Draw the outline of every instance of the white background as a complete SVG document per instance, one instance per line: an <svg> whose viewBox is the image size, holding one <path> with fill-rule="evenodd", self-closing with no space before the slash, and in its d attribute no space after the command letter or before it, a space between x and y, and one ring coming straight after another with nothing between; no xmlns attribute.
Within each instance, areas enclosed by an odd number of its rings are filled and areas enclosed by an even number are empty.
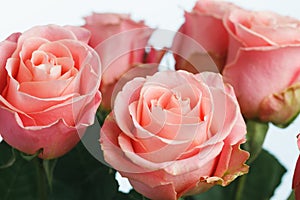
<svg viewBox="0 0 300 200"><path fill-rule="evenodd" d="M83 25L84 22L83 17L89 15L93 12L114 12L131 13L132 17L137 20L144 20L149 26L176 31L184 21L183 14L183 9L190 10L193 6L195 0L151 0L112 0L108 1L100 0L28 0L24 1L16 0L0 1L0 41L4 40L7 36L14 32L21 32L35 25L49 24L70 25ZM281 186L277 189L273 200L283 200L287 198L291 191L292 176L296 160L299 153L296 143L296 136L300 129L300 117L286 129L279 129L271 126L269 133L265 142L264 147L274 154L288 170L283 179ZM297 0L253 0L249 1L239 0L229 0L245 8L255 10L272 10L284 15L288 15L300 19L300 2Z"/></svg>

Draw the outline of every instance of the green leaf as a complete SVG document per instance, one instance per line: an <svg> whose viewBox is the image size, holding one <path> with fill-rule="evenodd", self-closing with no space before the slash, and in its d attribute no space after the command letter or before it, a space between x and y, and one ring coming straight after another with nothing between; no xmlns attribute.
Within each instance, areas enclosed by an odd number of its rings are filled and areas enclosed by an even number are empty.
<svg viewBox="0 0 300 200"><path fill-rule="evenodd" d="M295 197L295 192L293 190L287 200L296 200Z"/></svg>
<svg viewBox="0 0 300 200"><path fill-rule="evenodd" d="M240 177L228 186L227 187L215 186L210 190L205 193L193 196L191 200L209 200L213 199L220 200L263 200L270 199L273 195L275 190L281 182L281 179L286 170L278 161L277 159L266 151L262 150L256 160L251 164L249 173L246 175Z"/></svg>
<svg viewBox="0 0 300 200"><path fill-rule="evenodd" d="M247 126L247 141L243 146L243 148L249 152L250 152L250 157L248 161L246 162L249 164L255 160L261 151L262 150L262 146L264 141L269 127L268 123L261 122L252 120L247 120L246 124Z"/></svg>
<svg viewBox="0 0 300 200"><path fill-rule="evenodd" d="M98 121L101 126L102 126L104 122L106 117L110 112L111 111L104 108L101 106L100 106L97 111L96 116Z"/></svg>
<svg viewBox="0 0 300 200"><path fill-rule="evenodd" d="M206 192L198 195L195 195L191 197L186 197L183 199L188 200L235 200L235 194L238 180L236 180L228 186L224 187L218 185L213 187L213 188Z"/></svg>
<svg viewBox="0 0 300 200"><path fill-rule="evenodd" d="M44 150L42 149L38 150L35 154L29 155L31 154L26 154L22 152L20 152L21 157L27 161L30 161L37 157L38 157L38 155Z"/></svg>
<svg viewBox="0 0 300 200"><path fill-rule="evenodd" d="M12 155L12 148L3 141L0 145L0 166L9 166L0 170L0 188L1 200L18 200L16 199L29 200L38 199L45 200L49 199L58 200L67 200L65 199L80 200L82 199L91 200L97 199L110 200L118 193L118 186L115 177L115 171L99 162L86 150L84 146L80 143L70 152L64 156L56 160L43 160L35 157L28 160L23 158L24 154L16 150L14 150ZM16 160L12 165L6 165L11 160ZM52 189L47 185L52 182Z"/></svg>
<svg viewBox="0 0 300 200"><path fill-rule="evenodd" d="M67 199L78 200L84 199L89 200L99 199L108 200L112 199L118 191L118 187L117 183L115 179L115 171L104 165L100 162L95 159L86 149L82 143L80 142L73 150L64 156L58 159L56 166L54 170L53 179L53 189L50 195L50 199L57 200L63 200Z"/></svg>
<svg viewBox="0 0 300 200"><path fill-rule="evenodd" d="M0 161L0 170L3 169L10 167L14 164L16 160L16 156L15 149L9 146L4 142L0 143L0 150L1 154Z"/></svg>
<svg viewBox="0 0 300 200"><path fill-rule="evenodd" d="M48 183L48 184L50 188L50 190L52 190L52 186L53 174L57 161L57 159L53 159L51 160L43 160L43 166L45 173Z"/></svg>
<svg viewBox="0 0 300 200"><path fill-rule="evenodd" d="M19 151L14 150L13 156L15 160L13 164L5 168L0 169L0 188L1 200L13 200L20 199L24 200L41 199L45 199L47 192L47 184L41 172L42 167L39 159L38 158L28 161L22 158ZM12 149L9 145L4 142L0 142L0 164L7 162L8 158L12 157Z"/></svg>

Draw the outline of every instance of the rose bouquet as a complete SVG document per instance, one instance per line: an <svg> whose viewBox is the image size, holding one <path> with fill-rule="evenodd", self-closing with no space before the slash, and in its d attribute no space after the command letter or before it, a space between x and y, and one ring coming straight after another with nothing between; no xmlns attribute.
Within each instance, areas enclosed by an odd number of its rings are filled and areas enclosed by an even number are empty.
<svg viewBox="0 0 300 200"><path fill-rule="evenodd" d="M85 23L79 26L42 25L33 27L21 33L13 33L0 43L0 135L3 140L0 144L0 199L99 199L103 200L140 199L166 200L231 199L271 199L286 170L276 158L262 147L270 124L283 128L288 127L300 112L300 20L270 12L248 10L228 2L213 0L197 0L191 11L185 11L183 23L176 32L150 27L143 21L135 21L128 14L110 13L94 13L84 18ZM300 199L300 160L298 159L293 177L292 192L289 199ZM129 193L118 191L118 183L115 178L116 174L125 177L133 188ZM172 45L154 45L167 37L172 39ZM293 145L300 147L299 135Z"/></svg>

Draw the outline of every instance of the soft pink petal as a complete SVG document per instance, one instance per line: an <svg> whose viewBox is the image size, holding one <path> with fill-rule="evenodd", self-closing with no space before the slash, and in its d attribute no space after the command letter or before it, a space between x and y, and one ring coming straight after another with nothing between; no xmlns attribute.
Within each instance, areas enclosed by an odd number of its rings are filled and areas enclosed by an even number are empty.
<svg viewBox="0 0 300 200"><path fill-rule="evenodd" d="M234 4L229 2L225 2L217 0L199 0L201 1L197 1L193 9L193 11L197 12L201 12L201 13L214 16L216 18L217 18L221 19L226 13L235 9L242 9L240 8Z"/></svg>
<svg viewBox="0 0 300 200"><path fill-rule="evenodd" d="M202 14L196 11L194 12L185 14L186 21L183 33L186 34L194 39L207 51L211 53L215 54L219 56L224 56L227 51L228 41L228 34L225 29L222 22L221 18L217 18L211 15L207 14ZM196 25L201 21L201 27Z"/></svg>
<svg viewBox="0 0 300 200"><path fill-rule="evenodd" d="M236 95L239 101L242 111L247 118L252 118L258 115L258 110L260 102L267 96L270 94L276 93L286 88L291 84L299 80L299 73L300 57L296 55L300 53L300 46L286 46L284 47L278 47L246 49L240 49L235 61L226 66L223 72L224 80L229 83L234 87ZM282 70L283 65L287 70ZM278 80L280 80L280 84L278 84Z"/></svg>
<svg viewBox="0 0 300 200"><path fill-rule="evenodd" d="M22 46L18 47L20 48L18 52L17 50L14 55L15 58L20 58L25 64L27 60L30 60L34 51L38 50L41 45L49 43L49 41L44 38L32 37L30 38L29 38L24 41L23 42ZM19 46L19 43L18 44Z"/></svg>
<svg viewBox="0 0 300 200"><path fill-rule="evenodd" d="M239 9L231 12L226 20L228 20L227 23L232 23L232 27L231 31L235 34L238 39L244 43L247 47L262 46L267 46L276 44L263 35L261 35L251 30L251 27L253 23L253 18L257 15L255 14L257 13Z"/></svg>
<svg viewBox="0 0 300 200"><path fill-rule="evenodd" d="M147 185L140 182L134 180L130 180L131 185L132 184L136 191L137 191L142 194L146 197L151 199L160 200L176 200L178 199L174 187L171 183L169 184L163 184L159 186L154 187L150 187Z"/></svg>
<svg viewBox="0 0 300 200"><path fill-rule="evenodd" d="M131 131L133 127L133 123L129 113L128 105L133 101L138 99L141 86L146 81L142 78L137 78L129 82L124 86L122 91L118 94L115 100L114 115L116 119L116 121L118 125L123 132L128 135L132 135Z"/></svg>
<svg viewBox="0 0 300 200"><path fill-rule="evenodd" d="M297 27L291 24L290 26L286 25L281 26L279 25L275 31L272 29L264 27L252 27L252 30L260 34L264 35L272 41L276 41L276 43L280 45L291 44L298 44L300 40L300 36L299 25L298 23Z"/></svg>
<svg viewBox="0 0 300 200"><path fill-rule="evenodd" d="M106 85L107 84L111 83L118 79L126 72L135 65L142 63L144 58L144 53L149 37L153 30L149 28L145 28L141 29L134 29L122 32L107 39L98 45L95 49L99 55L104 68L103 81ZM115 46L120 46L116 50Z"/></svg>
<svg viewBox="0 0 300 200"><path fill-rule="evenodd" d="M61 103L65 101L75 94L71 94L63 96L58 96L54 98L43 99L36 97L30 95L22 92L18 91L19 85L15 80L11 79L9 79L9 86L4 96L0 96L0 101L6 105L8 107L9 107L14 110L16 109L21 110L21 111L26 113L35 112L39 111L44 110L50 107Z"/></svg>
<svg viewBox="0 0 300 200"><path fill-rule="evenodd" d="M238 144L232 146L228 144L225 143L222 151L215 171L212 175L213 176L222 178L222 182L220 184L224 186L226 186L238 176L242 175L248 172L248 168L249 168L245 163L246 161L249 157L249 153L240 149L240 143L236 143Z"/></svg>
<svg viewBox="0 0 300 200"><path fill-rule="evenodd" d="M102 100L102 97L100 92L98 90L93 97L93 91L89 96L89 97L83 97L83 99L85 98L85 102L82 104L84 105L81 109L75 108L76 104L77 103L73 104L74 116L76 125L77 124L81 124L82 126L89 125L87 126L94 124L95 114L96 113Z"/></svg>
<svg viewBox="0 0 300 200"><path fill-rule="evenodd" d="M87 44L89 42L91 35L90 31L81 27L75 26L65 26L63 27L73 32L75 35L77 39L78 40Z"/></svg>
<svg viewBox="0 0 300 200"><path fill-rule="evenodd" d="M96 52L91 48L87 45L84 45L81 43L74 42L70 40L65 40L60 42L64 44L64 45L68 47L72 54L73 59L75 63L75 67L77 68L79 72L76 76L74 80L74 85L70 85L64 93L67 94L78 90L80 94L86 94L92 91L96 92L95 91L99 89L100 85L101 76L103 67L101 62Z"/></svg>
<svg viewBox="0 0 300 200"><path fill-rule="evenodd" d="M154 136L138 140L138 142L142 143L147 152L142 152L138 154L144 158L153 162L158 162L173 161L185 157L188 153L192 154L196 152L195 147L203 142L205 138L205 133L202 137L200 133L204 133L206 128L205 123L200 125L184 125L180 126L176 129L177 134L174 139L169 141L154 135ZM179 137L182 137L184 133L188 133L186 137L190 136L189 141L188 139L184 140ZM169 152L167 155L163 152ZM189 149L193 149L190 152Z"/></svg>
<svg viewBox="0 0 300 200"><path fill-rule="evenodd" d="M177 162L169 162L172 164L167 166L164 170L168 173L174 175L184 174L192 171L200 169L207 165L210 166L208 163L213 160L219 155L221 151L223 146L222 142L218 143L214 143L216 144L208 146L199 149L199 153L190 157L180 160L175 161ZM189 164L193 162L193 165Z"/></svg>
<svg viewBox="0 0 300 200"><path fill-rule="evenodd" d="M42 98L53 98L61 96L66 88L66 86L68 86L73 79L74 78L69 78L71 79L63 80L56 80L46 81L40 82L42 81L36 82L23 82L21 85L20 83L19 91L35 97ZM72 92L75 93L75 92L76 91Z"/></svg>
<svg viewBox="0 0 300 200"><path fill-rule="evenodd" d="M205 72L194 75L196 76L198 80L202 80L204 83L208 85L208 87L218 88L224 91L225 91L225 88L223 79L221 74L209 72Z"/></svg>
<svg viewBox="0 0 300 200"><path fill-rule="evenodd" d="M172 44L171 51L174 52L174 56L176 61L176 69L182 69L186 70L190 72L197 73L208 70L217 72L219 71L217 67L215 62L220 59L224 59L222 54L222 47L217 46L218 42L214 43L213 41L217 41L216 38L212 38L212 40L201 40L206 37L201 35L208 35L217 37L222 39L225 38L225 41L227 36L221 37L211 33L207 33L207 30L210 30L210 25L205 25L205 32L198 31L199 26L194 26L197 20L197 13L193 14L186 14L186 18L190 18L191 24L185 23L178 31L175 36ZM215 54L217 60L213 60L209 53ZM212 24L221 24L220 20L217 20L217 23L215 22ZM214 20L208 17L210 22ZM214 31L212 32L216 33L219 31ZM196 29L191 27L198 27ZM217 52L213 52L217 49ZM222 44L222 41L219 43ZM223 63L224 61L219 62Z"/></svg>
<svg viewBox="0 0 300 200"><path fill-rule="evenodd" d="M146 171L140 167L136 165L126 157L124 153L121 149L118 143L118 138L120 134L124 134L122 132L116 123L113 118L113 114L111 113L106 119L101 129L100 134L100 141L101 147L104 153L104 157L106 162L113 166L115 169L120 171L132 173L132 172L136 173L143 172Z"/></svg>
<svg viewBox="0 0 300 200"><path fill-rule="evenodd" d="M100 56L101 61L103 65L104 70L103 79L104 84L111 84L114 80L118 78L134 65L137 64L142 63L144 58L145 47L151 34L154 30L149 28L142 22L136 22L130 19L128 15L110 14L98 14L94 13L94 14L86 18L87 23L84 27L90 30L92 34L91 40L89 44L94 47ZM119 46L120 48L115 49L115 46Z"/></svg>
<svg viewBox="0 0 300 200"><path fill-rule="evenodd" d="M135 187L140 193L150 198L154 195L147 196L149 192L150 193L157 193L156 189L161 187L165 187L168 185L172 185L174 191L177 199L183 195L189 192L195 188L198 181L200 177L204 176L210 172L210 168L214 163L212 160L210 163L206 163L206 166L204 166L200 169L188 172L187 174L178 175L174 175L168 174L162 170L152 172L144 173L125 173L121 172L122 176L128 177L130 182L133 183L134 189ZM199 187L198 192L202 190L203 192L212 187L207 184L205 185L201 185L201 190ZM168 198L168 196L163 197L164 193L157 194L163 198Z"/></svg>
<svg viewBox="0 0 300 200"><path fill-rule="evenodd" d="M185 12L185 22L178 31L186 35L182 36L178 33L174 40L172 49L174 49L175 56L177 69L184 69L194 73L196 73L209 70L217 72L223 68L226 57L228 46L228 33L225 29L222 20L226 13L234 9L238 9L238 7L230 3L217 1L207 1L203 0L201 1L197 1L192 11L193 12Z"/></svg>
<svg viewBox="0 0 300 200"><path fill-rule="evenodd" d="M0 94L1 94L6 84L6 79L7 73L5 69L5 67L7 60L12 54L16 47L17 46L15 42L8 40L6 40L0 43L0 78ZM16 36L11 36L14 37Z"/></svg>
<svg viewBox="0 0 300 200"><path fill-rule="evenodd" d="M106 84L102 81L101 83L100 90L103 94L105 103L101 104L104 108L109 109L113 108L114 102L117 95L122 89L125 84L135 78L139 77L143 77L145 78L152 75L158 71L158 64L152 63L150 64L140 64L131 69L121 76L119 80L115 80L115 82L111 84Z"/></svg>
<svg viewBox="0 0 300 200"><path fill-rule="evenodd" d="M46 52L55 56L56 57L68 57L72 58L72 54L69 48L70 48L69 46L65 46L63 42L58 41L54 41L56 42L46 43L42 44L38 49L38 50Z"/></svg>
<svg viewBox="0 0 300 200"><path fill-rule="evenodd" d="M35 37L43 38L50 41L55 41L59 40L68 39L77 40L76 35L72 32L70 31L66 28L56 25L45 25L43 26L36 26L24 32L19 39L18 44L22 46L24 41L28 39L28 38Z"/></svg>
<svg viewBox="0 0 300 200"><path fill-rule="evenodd" d="M93 13L92 15L85 17L86 24L82 27L84 27L91 31L92 35L90 42L91 47L95 47L106 39L110 37L123 31L126 31L131 29L140 28L146 27L143 22L136 22L130 19L130 16L126 14L103 13L102 13Z"/></svg>
<svg viewBox="0 0 300 200"><path fill-rule="evenodd" d="M72 148L78 143L80 139L78 134L84 130L82 129L78 130L74 127L68 127L60 120L53 124L46 127L41 127L37 126L33 129L20 126L17 121L19 120L18 114L10 111L3 107L0 107L0 125L1 135L6 142L11 145L15 148L19 150L28 154L34 154L41 149L44 151L38 156L45 159L49 159L61 156L67 152Z"/></svg>

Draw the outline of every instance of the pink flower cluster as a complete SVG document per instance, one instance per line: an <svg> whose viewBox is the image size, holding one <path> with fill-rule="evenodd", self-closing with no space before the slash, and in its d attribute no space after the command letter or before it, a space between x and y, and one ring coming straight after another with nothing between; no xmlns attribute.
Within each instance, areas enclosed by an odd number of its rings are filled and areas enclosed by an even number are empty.
<svg viewBox="0 0 300 200"><path fill-rule="evenodd" d="M253 11L246 10L226 2L210 0L200 0L196 4L192 11L185 13L185 22L178 31L194 39L206 49L217 65L226 82L231 84L234 88L243 114L246 118L257 119L279 125L285 125L295 118L299 112L300 108L300 89L299 85L300 77L300 60L298 55L300 52L300 21L289 17L279 15L271 12ZM175 40L173 48L177 51L182 52L184 57L176 55L177 69L184 69L189 71L198 73L204 61L200 60L195 62L193 59L203 52L201 49L192 49L188 47L186 40ZM189 63L193 62L193 66Z"/></svg>
<svg viewBox="0 0 300 200"><path fill-rule="evenodd" d="M300 28L300 21L269 12L248 11L226 2L210 0L199 0L191 12L185 12L185 21L175 37L171 48L176 62L176 71L159 71L158 64L162 59L166 50L157 50L149 45L149 39L155 30L140 22L133 21L129 15L107 13L103 14L95 13L85 18L85 25L80 27L49 25L34 27L22 33L15 33L0 43L0 134L4 141L15 148L28 154L35 154L44 159L51 159L64 155L78 143L86 128L94 123L95 114L99 108L111 111L105 120L100 133L100 142L105 161L127 178L137 191L149 198L157 200L176 200L182 196L201 193L216 185L227 186L239 176L248 173L249 167L245 164L250 154L239 147L246 141L246 125L243 117L268 122L283 126L291 122L300 111ZM300 198L300 167L298 161L293 184L297 197ZM190 48L191 37L200 48ZM138 70L131 72L132 68L146 71L151 66L151 73L142 73ZM215 62L207 62L206 54ZM210 68L215 70L201 71ZM298 144L300 149L300 138Z"/></svg>

